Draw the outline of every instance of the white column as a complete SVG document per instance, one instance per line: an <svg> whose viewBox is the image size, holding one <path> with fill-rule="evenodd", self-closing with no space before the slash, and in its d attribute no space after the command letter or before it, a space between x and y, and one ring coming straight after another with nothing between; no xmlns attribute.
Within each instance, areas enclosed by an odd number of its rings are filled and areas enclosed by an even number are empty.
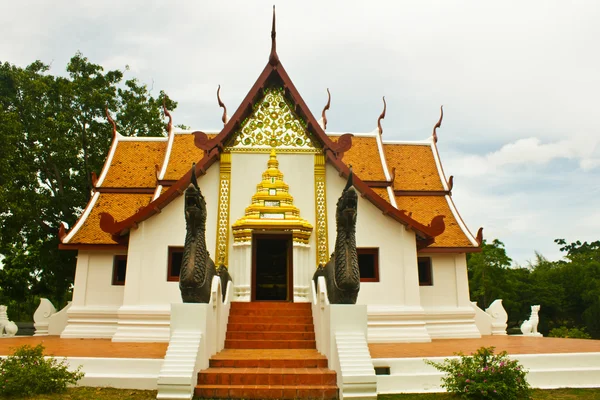
<svg viewBox="0 0 600 400"><path fill-rule="evenodd" d="M232 278L234 291L232 301L236 301L247 302L251 301L252 259L252 245L250 241L248 242L233 243L233 250L230 256L230 274Z"/></svg>
<svg viewBox="0 0 600 400"><path fill-rule="evenodd" d="M314 268L311 268L314 264L310 262L310 245L301 243L293 242L293 284L294 302L309 302L310 285L312 277L314 273Z"/></svg>
<svg viewBox="0 0 600 400"><path fill-rule="evenodd" d="M73 304L79 306L84 306L86 297L89 263L90 254L79 250L77 257L76 271L74 283L73 298Z"/></svg>

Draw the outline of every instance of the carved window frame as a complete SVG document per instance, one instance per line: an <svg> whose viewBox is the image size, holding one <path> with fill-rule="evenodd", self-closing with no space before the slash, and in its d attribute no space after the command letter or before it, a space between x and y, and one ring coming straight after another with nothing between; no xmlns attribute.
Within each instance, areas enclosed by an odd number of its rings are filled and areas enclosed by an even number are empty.
<svg viewBox="0 0 600 400"><path fill-rule="evenodd" d="M432 261L431 257L418 257L418 264L417 262L418 272L419 286L433 286L433 274Z"/></svg>
<svg viewBox="0 0 600 400"><path fill-rule="evenodd" d="M113 258L112 284L114 286L124 286L125 284L126 277L127 273L127 255L115 255ZM125 263L125 276L123 280L119 280L118 277L118 269L119 263L124 261Z"/></svg>
<svg viewBox="0 0 600 400"><path fill-rule="evenodd" d="M176 253L182 253L183 255L184 247L182 246L169 246L168 249L168 256L167 277L167 281L172 282L179 282L179 274L175 275L174 276L172 272L173 266L173 254Z"/></svg>
<svg viewBox="0 0 600 400"><path fill-rule="evenodd" d="M379 247L362 247L357 249L357 254L360 261L360 255L368 255L373 256L374 277L363 277L361 274L360 281L363 282L379 282ZM360 270L360 265L359 268Z"/></svg>

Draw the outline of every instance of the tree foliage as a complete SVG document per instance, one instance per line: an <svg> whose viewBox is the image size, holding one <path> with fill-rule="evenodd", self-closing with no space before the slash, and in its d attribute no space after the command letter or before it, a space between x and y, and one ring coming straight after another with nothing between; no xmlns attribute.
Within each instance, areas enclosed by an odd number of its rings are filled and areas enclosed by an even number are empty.
<svg viewBox="0 0 600 400"><path fill-rule="evenodd" d="M166 98L162 90L155 98L145 85L132 78L123 82L124 72L117 70L105 71L101 66L91 62L78 52L71 59L66 68L66 76L56 76L49 73L49 66L39 61L22 68L6 62L0 64L0 128L3 143L0 147L0 255L2 266L0 273L0 303L9 304L9 310L17 320L25 317L15 315L20 307L31 319L31 310L38 297L48 297L59 307L71 298L69 291L73 282L75 265L74 252L58 250L57 230L61 221L72 226L90 197L92 186L92 172L99 173L111 143L112 127L106 120L105 109L108 109L117 123L119 133L128 136L159 136L165 134L162 112L163 98L171 111L177 104Z"/></svg>
<svg viewBox="0 0 600 400"><path fill-rule="evenodd" d="M565 330L582 329L594 338L600 338L600 241L588 243L577 241L569 244L563 239L555 239L564 255L564 259L553 262L536 253L536 259L526 267L510 267L510 259L506 255L503 243L498 240L483 244L481 253L471 254L468 259L471 299L478 302L479 307L487 308L494 299L501 298L509 317L508 325L518 331L521 322L530 316L530 305L541 304L539 331L546 334L553 329Z"/></svg>

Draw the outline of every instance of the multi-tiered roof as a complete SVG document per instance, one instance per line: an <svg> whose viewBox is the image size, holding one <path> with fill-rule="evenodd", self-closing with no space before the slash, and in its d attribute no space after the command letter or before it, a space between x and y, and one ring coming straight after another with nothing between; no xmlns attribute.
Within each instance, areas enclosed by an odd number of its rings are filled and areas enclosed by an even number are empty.
<svg viewBox="0 0 600 400"><path fill-rule="evenodd" d="M302 146L319 149L342 176L348 177L350 164L355 174L354 185L366 200L371 202L389 217L415 231L419 250L429 252L467 252L478 251L481 243L481 228L476 237L470 232L460 217L452 200L452 177L446 178L438 155L436 131L426 140L415 142L384 141L381 121L386 111L380 116L377 129L370 133L340 134L326 132L326 118L324 109L322 120L317 121L298 92L280 61L275 49L275 32L273 28L272 37L272 48L268 63L239 107L229 120L223 115L224 127L220 132L176 131L169 122L167 138L141 138L123 137L114 130L113 141L102 172L95 185L92 197L77 223L68 233L61 227L61 248L68 249L126 247L129 231L142 221L152 217L182 193L190 179L189 165L196 162L196 174L201 175L218 159L224 150L242 144L244 132L265 97L275 92L283 98L282 107L286 107L305 134L302 138L290 138L292 146L298 140L308 140Z"/></svg>

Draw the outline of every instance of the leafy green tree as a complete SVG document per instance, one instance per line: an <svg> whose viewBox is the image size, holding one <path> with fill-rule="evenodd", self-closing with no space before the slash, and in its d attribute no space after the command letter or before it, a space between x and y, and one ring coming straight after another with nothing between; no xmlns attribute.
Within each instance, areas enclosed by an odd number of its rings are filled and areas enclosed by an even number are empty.
<svg viewBox="0 0 600 400"><path fill-rule="evenodd" d="M73 225L90 197L92 186L92 172L100 172L111 142L112 128L106 121L105 108L110 111L117 123L119 133L128 136L159 136L165 134L162 112L163 99L171 111L178 105L167 98L163 92L154 98L146 86L134 79L123 82L124 73L118 70L106 71L77 52L67 65L65 77L50 75L48 66L38 60L23 69L7 62L0 63L0 130L3 140L0 150L0 260L0 302L8 304L13 319L31 318L38 297L49 297L59 308L70 299L70 290L74 277L75 261L74 252L59 251L57 232L60 221Z"/></svg>
<svg viewBox="0 0 600 400"><path fill-rule="evenodd" d="M482 246L482 251L478 253L469 253L467 261L470 285L470 291L471 299L477 302L480 308L485 309L497 298L502 298L500 294L503 292L501 287L502 281L503 271L510 266L512 261L507 255L503 243L496 238L490 243L484 240Z"/></svg>

